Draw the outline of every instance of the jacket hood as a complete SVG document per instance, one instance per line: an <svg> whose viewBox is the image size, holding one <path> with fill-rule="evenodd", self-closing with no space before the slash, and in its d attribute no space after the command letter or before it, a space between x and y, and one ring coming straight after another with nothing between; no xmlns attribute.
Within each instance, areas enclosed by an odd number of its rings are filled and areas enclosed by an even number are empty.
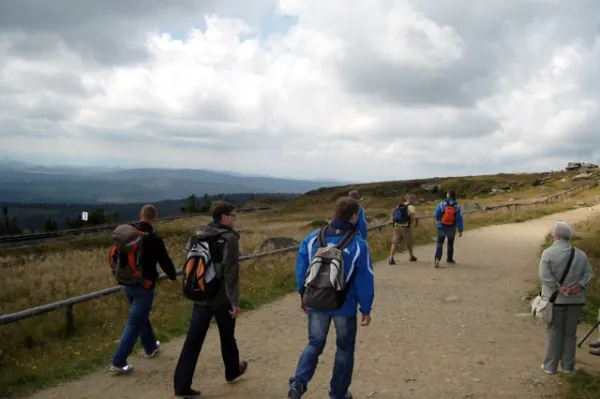
<svg viewBox="0 0 600 399"><path fill-rule="evenodd" d="M239 233L229 226L225 226L221 224L214 223L210 223L206 225L201 225L197 227L195 234L201 239L203 239L218 235L227 232L235 235L238 240L240 236Z"/></svg>

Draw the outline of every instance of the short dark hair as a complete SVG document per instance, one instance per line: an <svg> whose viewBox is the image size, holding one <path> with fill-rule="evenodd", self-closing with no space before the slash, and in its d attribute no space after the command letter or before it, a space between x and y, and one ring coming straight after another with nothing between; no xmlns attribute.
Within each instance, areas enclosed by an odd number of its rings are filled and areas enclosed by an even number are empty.
<svg viewBox="0 0 600 399"><path fill-rule="evenodd" d="M158 214L157 208L153 205L152 204L148 204L144 206L143 206L140 212L142 218L146 219L151 221L156 219Z"/></svg>
<svg viewBox="0 0 600 399"><path fill-rule="evenodd" d="M451 199L456 200L456 194L454 190L448 190L448 194Z"/></svg>
<svg viewBox="0 0 600 399"><path fill-rule="evenodd" d="M349 221L353 215L358 213L360 208L358 201L352 198L348 197L342 197L337 200L335 206L335 218L342 221Z"/></svg>
<svg viewBox="0 0 600 399"><path fill-rule="evenodd" d="M211 210L211 214L213 221L217 223L221 221L222 216L231 214L235 210L235 206L233 204L223 201L218 201L212 202Z"/></svg>

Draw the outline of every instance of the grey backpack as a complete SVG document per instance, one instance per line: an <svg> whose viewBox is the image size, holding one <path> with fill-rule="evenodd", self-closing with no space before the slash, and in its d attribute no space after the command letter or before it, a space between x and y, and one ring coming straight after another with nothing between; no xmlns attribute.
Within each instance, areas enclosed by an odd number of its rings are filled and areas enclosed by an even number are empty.
<svg viewBox="0 0 600 399"><path fill-rule="evenodd" d="M119 284L128 285L140 285L147 289L151 287L152 282L142 278L142 267L140 261L142 257L144 249L144 238L148 235L129 224L123 224L116 227L112 237L114 244L110 252L110 264L113 275Z"/></svg>
<svg viewBox="0 0 600 399"><path fill-rule="evenodd" d="M341 308L344 304L349 288L350 279L345 278L343 250L353 239L356 234L356 230L350 230L345 234L337 245L328 245L325 241L324 233L328 225L319 230L318 237L319 247L312 258L308 268L304 284L302 299L305 306L317 310L336 310Z"/></svg>

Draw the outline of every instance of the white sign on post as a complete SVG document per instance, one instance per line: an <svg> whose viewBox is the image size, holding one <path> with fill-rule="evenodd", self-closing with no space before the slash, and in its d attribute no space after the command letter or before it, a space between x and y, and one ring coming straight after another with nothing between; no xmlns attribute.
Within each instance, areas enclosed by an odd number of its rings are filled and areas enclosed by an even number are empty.
<svg viewBox="0 0 600 399"><path fill-rule="evenodd" d="M86 221L88 220L88 212L82 212L81 215L81 220Z"/></svg>

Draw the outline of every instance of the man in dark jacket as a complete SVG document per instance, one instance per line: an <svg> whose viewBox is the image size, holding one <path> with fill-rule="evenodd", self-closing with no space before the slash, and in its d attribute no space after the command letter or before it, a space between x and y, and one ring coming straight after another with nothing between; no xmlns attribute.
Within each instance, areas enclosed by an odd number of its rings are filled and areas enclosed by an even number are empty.
<svg viewBox="0 0 600 399"><path fill-rule="evenodd" d="M145 205L140 212L140 223L138 229L147 234L144 238L143 246L144 250L140 262L141 266L142 278L150 282L150 286L146 288L139 285L122 285L122 290L130 304L130 311L128 321L123 332L112 361L110 372L117 374L130 373L134 368L126 362L131 353L139 336L147 358L153 358L158 352L160 344L156 339L149 318L155 294L155 287L159 274L156 268L157 262L170 280L175 281L177 277L175 268L162 239L153 230L153 225L157 220L157 208L152 205Z"/></svg>
<svg viewBox="0 0 600 399"><path fill-rule="evenodd" d="M212 317L215 317L220 337L222 358L225 366L225 379L230 383L245 373L247 368L247 361L240 362L239 353L234 334L236 318L240 310L239 279L239 233L233 229L236 218L234 205L221 201L214 203L211 212L213 222L198 227L195 235L202 240L218 236L225 240L223 244L211 248L211 255L215 258L212 251L222 250L222 261L220 265L222 276L219 290L214 299L203 302L194 302L191 322L174 374L174 391L176 396L183 397L194 397L200 395L200 391L192 389L192 381L196 366ZM191 248L189 242L186 252Z"/></svg>

